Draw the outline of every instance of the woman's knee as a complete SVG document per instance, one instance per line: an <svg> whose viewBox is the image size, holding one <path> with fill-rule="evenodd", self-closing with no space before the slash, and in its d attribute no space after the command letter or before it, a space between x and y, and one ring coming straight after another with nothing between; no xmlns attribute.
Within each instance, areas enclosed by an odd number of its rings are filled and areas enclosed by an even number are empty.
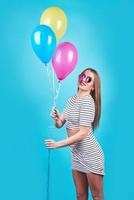
<svg viewBox="0 0 134 200"><path fill-rule="evenodd" d="M77 192L77 199L80 200L87 200L88 198L88 192Z"/></svg>
<svg viewBox="0 0 134 200"><path fill-rule="evenodd" d="M92 191L92 194L93 200L104 200L104 197L103 192L100 192Z"/></svg>

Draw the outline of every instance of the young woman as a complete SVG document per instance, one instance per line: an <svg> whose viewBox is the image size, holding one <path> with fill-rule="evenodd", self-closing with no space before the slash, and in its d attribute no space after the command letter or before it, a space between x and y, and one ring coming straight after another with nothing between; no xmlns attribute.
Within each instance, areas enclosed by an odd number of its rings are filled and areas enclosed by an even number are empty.
<svg viewBox="0 0 134 200"><path fill-rule="evenodd" d="M97 71L91 68L87 68L78 76L78 90L77 94L69 98L66 106L63 112L60 114L57 109L53 109L51 115L55 122L55 127L60 128L66 123L66 127L68 138L57 142L51 139L45 140L46 146L49 148L60 148L65 146L69 146L71 151L72 159L72 173L77 195L77 200L88 200L88 187L90 187L91 195L92 193L93 200L104 200L103 183L103 178L105 174L104 169L104 154L102 149L100 145L93 134L94 130L98 127L100 118L101 108L101 100L100 83L100 79Z"/></svg>

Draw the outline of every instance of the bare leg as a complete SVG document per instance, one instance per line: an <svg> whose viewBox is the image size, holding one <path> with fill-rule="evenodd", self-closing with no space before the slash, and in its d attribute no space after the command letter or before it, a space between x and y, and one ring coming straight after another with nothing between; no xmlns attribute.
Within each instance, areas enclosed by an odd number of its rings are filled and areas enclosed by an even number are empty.
<svg viewBox="0 0 134 200"><path fill-rule="evenodd" d="M103 175L101 175L93 173L88 173L86 174L87 176L88 182L91 192L93 199L94 200L104 200L103 187Z"/></svg>
<svg viewBox="0 0 134 200"><path fill-rule="evenodd" d="M88 182L87 178L86 173L82 172L72 169L72 173L74 182L75 184L77 196L77 200L88 200Z"/></svg>

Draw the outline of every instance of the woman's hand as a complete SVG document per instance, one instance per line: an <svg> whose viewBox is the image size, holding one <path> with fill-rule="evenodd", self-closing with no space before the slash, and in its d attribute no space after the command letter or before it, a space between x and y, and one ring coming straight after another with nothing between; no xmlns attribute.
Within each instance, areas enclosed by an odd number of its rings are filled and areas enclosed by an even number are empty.
<svg viewBox="0 0 134 200"><path fill-rule="evenodd" d="M50 115L54 120L58 120L60 117L60 115L58 109L57 110L54 106L54 109L53 107Z"/></svg>
<svg viewBox="0 0 134 200"><path fill-rule="evenodd" d="M45 140L44 140L47 147L48 148L59 148L60 147L60 143L55 141L51 139L47 139Z"/></svg>

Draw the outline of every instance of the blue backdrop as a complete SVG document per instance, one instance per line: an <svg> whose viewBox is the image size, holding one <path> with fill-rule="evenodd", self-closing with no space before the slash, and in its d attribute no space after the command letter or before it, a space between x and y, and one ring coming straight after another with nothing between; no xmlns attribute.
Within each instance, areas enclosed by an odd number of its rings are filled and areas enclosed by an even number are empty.
<svg viewBox="0 0 134 200"><path fill-rule="evenodd" d="M65 41L69 41L75 44L78 50L79 56L78 64L75 70L63 81L57 105L61 113L68 97L75 94L77 90L77 79L78 73L88 66L91 66L97 70L101 78L102 109L100 125L99 129L94 133L102 146L105 154L105 166L106 174L104 178L105 200L128 200L133 198L133 170L134 166L132 153L134 136L133 125L133 92L134 40L134 30L133 26L134 12L134 2L130 0L125 0L79 1L56 0L46 1L38 0L30 1L4 0L0 2L0 20L1 24L0 37L0 97L0 112L1 114L0 125L0 200L12 200L46 200L46 194L48 151L43 142L45 138L50 138L50 134L53 139L59 140L67 137L65 127L58 129L52 127L53 122L49 115L53 104L53 97L50 91L47 75L43 65L33 52L30 39L33 28L39 24L39 20L42 13L45 9L51 6L58 6L64 10L68 19L68 25L66 33L60 42ZM69 147L51 150L50 187L50 200L76 200L75 189L71 172L71 160Z"/></svg>

